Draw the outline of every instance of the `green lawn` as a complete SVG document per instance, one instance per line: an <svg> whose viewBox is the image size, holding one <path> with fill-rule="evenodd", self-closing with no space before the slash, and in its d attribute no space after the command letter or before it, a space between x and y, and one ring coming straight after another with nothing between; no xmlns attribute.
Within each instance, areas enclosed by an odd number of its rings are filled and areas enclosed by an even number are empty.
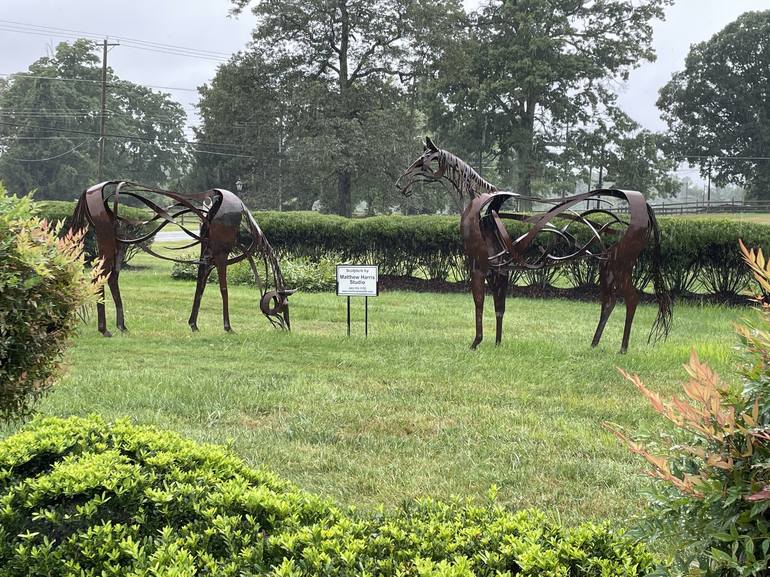
<svg viewBox="0 0 770 577"><path fill-rule="evenodd" d="M332 295L296 294L291 298L293 333L275 331L259 312L257 291L243 287L230 287L231 315L235 334L225 334L221 327L221 303L216 285L208 285L196 334L190 333L186 322L194 291L193 283L170 280L167 263L136 259L153 267L124 273L121 279L130 332L107 340L96 333L94 312L67 358L68 373L39 407L42 413L60 415L98 413L111 420L128 415L135 421L173 429L198 440L229 444L252 464L263 464L302 487L352 505L389 507L414 496L480 496L498 484L502 502L513 507L537 506L554 512L566 521L628 517L643 501L639 494L646 482L639 474L643 467L600 426L606 419L630 426L657 429L660 423L633 388L616 372L618 366L640 373L648 386L668 393L675 391L684 374L681 367L693 347L729 380L735 380L733 322L753 313L747 309L684 305L675 308L674 332L666 343L652 348L645 339L655 313L651 306L640 306L629 354L618 355L624 310L618 307L597 350L589 346L599 311L596 303L509 299L503 346L494 347L492 300L487 299L487 338L477 351L471 351L473 307L469 296L390 292L370 301L370 339L363 339L363 300L354 300L354 337L345 337L345 299ZM114 328L114 314L108 297L108 324Z"/></svg>

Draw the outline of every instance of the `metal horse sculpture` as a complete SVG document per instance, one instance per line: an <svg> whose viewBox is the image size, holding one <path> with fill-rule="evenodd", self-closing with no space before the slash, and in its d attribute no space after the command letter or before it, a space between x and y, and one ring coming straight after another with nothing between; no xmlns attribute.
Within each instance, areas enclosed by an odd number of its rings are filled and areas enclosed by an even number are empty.
<svg viewBox="0 0 770 577"><path fill-rule="evenodd" d="M197 320L201 300L209 275L215 266L217 270L223 306L224 330L230 331L226 266L247 259L258 283L262 285L261 310L274 326L290 329L289 311L287 297L295 291L286 289L278 261L270 245L252 215L236 195L225 189L212 189L203 193L183 194L124 181L107 181L91 187L82 194L74 211L71 228L76 231L92 226L96 237L98 252L116 308L118 330L125 331L124 311L118 282L124 253L129 246L134 245L159 258L198 265L196 290L191 314L188 323L193 331L198 331ZM176 224L192 239L190 243L170 250L185 250L200 244L200 260L193 261L163 256L149 248L146 243L168 224ZM141 222L133 221L120 215L122 196L135 199L150 209L154 215L151 219ZM141 225L148 232L132 239L121 237L121 224ZM106 327L105 306L102 297L97 305L98 329L103 336L112 336ZM200 221L200 231L196 232L184 226L177 218L190 213ZM261 256L265 267L265 282L261 284L254 258ZM173 203L165 208L156 203L157 197L168 199ZM267 278L271 278L273 290L267 290ZM240 226L245 215L245 230Z"/></svg>
<svg viewBox="0 0 770 577"><path fill-rule="evenodd" d="M620 295L626 304L626 318L620 353L626 352L635 311L640 299L631 277L635 263L648 242L653 241L650 271L658 305L658 314L649 337L667 337L672 317L671 300L661 272L660 231L653 211L640 192L611 189L600 189L558 200L530 199L555 205L545 213L530 215L501 211L506 201L525 197L509 192L501 192L458 157L437 147L426 137L424 152L399 178L397 186L404 195L410 195L415 182L444 182L454 190L463 209L460 223L465 252L469 262L476 317L476 335L470 348L476 348L483 338L483 305L485 297L485 278L493 294L496 318L496 345L501 342L505 300L511 270L540 269L582 259L595 259L599 261L599 283L601 299L601 314L592 342L592 348L598 345L607 321ZM627 204L628 221L622 220L613 212L599 208L577 213L572 208L588 199L606 203L608 198L619 199ZM521 221L529 227L528 231L512 240L503 220ZM587 240L579 240L571 229L582 225ZM545 235L549 235L551 243L536 243ZM554 218L567 223L559 228L553 224Z"/></svg>

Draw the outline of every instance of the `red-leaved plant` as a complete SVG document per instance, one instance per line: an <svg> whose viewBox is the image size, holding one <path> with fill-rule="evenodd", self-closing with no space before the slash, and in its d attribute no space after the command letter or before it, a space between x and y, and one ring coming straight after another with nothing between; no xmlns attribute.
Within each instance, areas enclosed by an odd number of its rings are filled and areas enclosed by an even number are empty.
<svg viewBox="0 0 770 577"><path fill-rule="evenodd" d="M762 318L754 326L740 325L736 328L748 361L741 370L743 386L729 386L693 352L685 368L689 378L683 385L684 396L666 400L645 386L637 375L621 372L649 401L653 409L673 424L675 431L652 442L641 443L613 423L604 423L632 452L644 458L651 467L650 475L660 480L650 497L650 510L641 520L638 531L650 542L660 542L675 552L673 565L661 571L687 575L726 576L768 575L770 559L770 367L770 304L762 297L757 297ZM760 250L749 249L740 241L740 250L764 294L770 294L770 264Z"/></svg>

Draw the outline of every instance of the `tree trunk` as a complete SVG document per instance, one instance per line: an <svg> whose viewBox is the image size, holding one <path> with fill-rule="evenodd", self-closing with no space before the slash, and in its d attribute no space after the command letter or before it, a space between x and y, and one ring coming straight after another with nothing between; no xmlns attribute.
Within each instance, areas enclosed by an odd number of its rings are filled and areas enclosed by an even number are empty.
<svg viewBox="0 0 770 577"><path fill-rule="evenodd" d="M343 168L338 174L338 199L337 214L347 217L352 217L351 181L351 173Z"/></svg>
<svg viewBox="0 0 770 577"><path fill-rule="evenodd" d="M339 87L341 110L341 115L346 121L351 115L349 97L348 99L349 85L348 54L351 30L348 11L347 0L339 0L341 26L340 41L338 53L339 57ZM338 193L337 214L348 217L352 216L351 195L351 175L348 168L339 168L337 173L338 177ZM346 135L340 135L343 145L340 151L343 157L348 156L349 152L346 145L347 139ZM342 158L339 162L343 163L347 162L347 158Z"/></svg>
<svg viewBox="0 0 770 577"><path fill-rule="evenodd" d="M535 104L534 99L531 98L527 100L525 107L522 111L522 120L521 124L523 137L518 150L519 164L519 193L527 196L531 196L532 188L532 178L535 171L535 165L533 157L534 138Z"/></svg>

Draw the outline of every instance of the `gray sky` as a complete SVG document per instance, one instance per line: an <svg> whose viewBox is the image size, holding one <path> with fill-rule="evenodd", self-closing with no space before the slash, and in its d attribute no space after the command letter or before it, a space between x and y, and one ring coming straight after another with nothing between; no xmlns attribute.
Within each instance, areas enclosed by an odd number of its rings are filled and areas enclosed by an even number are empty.
<svg viewBox="0 0 770 577"><path fill-rule="evenodd" d="M215 52L214 60L170 54L131 47L127 44L111 49L107 60L121 78L142 84L180 88L164 89L185 106L192 124L197 93L192 90L211 79L221 58L244 47L248 42L255 19L247 13L235 18L228 17L229 1L223 0L0 0L0 73L6 74L21 71L59 42L78 35L66 32L58 34L38 28L34 34L18 31L20 27L7 21L42 27L51 27L95 34L99 36L123 37ZM655 105L658 90L683 63L690 45L707 39L745 11L770 9L770 0L678 0L674 6L667 9L667 20L655 24L654 46L658 54L657 62L643 64L620 89L620 102L625 111L644 126L651 129L664 129ZM465 0L466 6L475 6L479 0Z"/></svg>

